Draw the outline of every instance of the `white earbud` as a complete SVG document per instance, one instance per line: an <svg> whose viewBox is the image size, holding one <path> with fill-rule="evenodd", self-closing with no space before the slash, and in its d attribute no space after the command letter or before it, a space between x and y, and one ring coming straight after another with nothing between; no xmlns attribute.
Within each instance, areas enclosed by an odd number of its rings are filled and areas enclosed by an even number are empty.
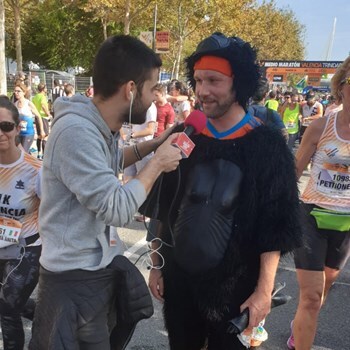
<svg viewBox="0 0 350 350"><path fill-rule="evenodd" d="M132 102L133 100L133 93L134 92L130 91L130 96Z"/></svg>

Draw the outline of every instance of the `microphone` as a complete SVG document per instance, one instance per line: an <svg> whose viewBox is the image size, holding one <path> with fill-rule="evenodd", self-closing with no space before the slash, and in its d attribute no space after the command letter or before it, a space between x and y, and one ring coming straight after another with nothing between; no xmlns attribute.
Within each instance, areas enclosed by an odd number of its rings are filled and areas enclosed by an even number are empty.
<svg viewBox="0 0 350 350"><path fill-rule="evenodd" d="M181 151L183 158L188 158L195 146L194 142L189 138L193 134L198 134L206 127L207 119L204 113L198 110L194 110L196 111L191 112L187 118L186 118L184 123L185 129L172 143L175 147L178 147Z"/></svg>

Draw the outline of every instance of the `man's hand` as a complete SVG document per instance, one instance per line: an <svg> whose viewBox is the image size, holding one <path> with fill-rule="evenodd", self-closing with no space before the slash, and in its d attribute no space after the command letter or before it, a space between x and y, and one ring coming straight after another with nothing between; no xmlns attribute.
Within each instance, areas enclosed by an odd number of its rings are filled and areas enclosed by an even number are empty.
<svg viewBox="0 0 350 350"><path fill-rule="evenodd" d="M249 310L249 324L246 330L250 330L254 327L257 327L262 320L268 315L271 309L271 294L262 293L257 290L241 305L240 310L242 313L247 307Z"/></svg>
<svg viewBox="0 0 350 350"><path fill-rule="evenodd" d="M172 145L172 141L180 134L176 133L169 136L163 144L159 146L152 160L151 161L158 163L161 168L161 172L170 172L174 170L179 166L179 162L182 158L180 149Z"/></svg>
<svg viewBox="0 0 350 350"><path fill-rule="evenodd" d="M152 268L150 272L149 279L149 287L151 291L151 292L156 299L162 302L164 302L163 296L164 288L164 284L163 282L162 271L159 269Z"/></svg>

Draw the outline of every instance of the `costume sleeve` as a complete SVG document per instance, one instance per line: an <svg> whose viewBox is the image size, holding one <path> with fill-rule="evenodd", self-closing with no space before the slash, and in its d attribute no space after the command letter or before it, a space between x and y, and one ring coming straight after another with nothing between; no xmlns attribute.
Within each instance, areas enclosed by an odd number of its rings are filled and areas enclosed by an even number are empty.
<svg viewBox="0 0 350 350"><path fill-rule="evenodd" d="M174 172L163 174L158 178L146 200L143 204L139 209L139 212L146 216L151 218L156 219L164 223L168 221L169 211L172 206L172 199L176 199L177 177L177 171Z"/></svg>
<svg viewBox="0 0 350 350"><path fill-rule="evenodd" d="M261 127L264 132L258 132L251 136L253 141L246 149L243 156L250 160L246 169L242 197L246 204L241 214L246 221L251 217L250 223L241 221L251 239L252 243L260 253L272 251L281 251L282 254L293 250L301 244L301 234L299 222L299 205L297 181L293 157L279 131L271 128Z"/></svg>

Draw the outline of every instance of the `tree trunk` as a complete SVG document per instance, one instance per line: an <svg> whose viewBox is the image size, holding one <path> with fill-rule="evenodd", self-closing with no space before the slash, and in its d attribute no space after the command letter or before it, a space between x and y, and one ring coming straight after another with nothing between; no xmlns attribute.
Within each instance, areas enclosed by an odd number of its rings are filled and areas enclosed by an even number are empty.
<svg viewBox="0 0 350 350"><path fill-rule="evenodd" d="M178 79L179 77L179 73L181 60L183 45L183 37L180 36L178 43L178 51L176 57L176 62L175 75L175 79Z"/></svg>
<svg viewBox="0 0 350 350"><path fill-rule="evenodd" d="M103 18L101 18L102 25L103 29L103 32L104 40L108 39L107 38L107 20Z"/></svg>
<svg viewBox="0 0 350 350"><path fill-rule="evenodd" d="M18 1L16 1L16 3L13 8L14 12L15 38L16 56L17 68L17 72L23 70L22 56L21 39L21 25L20 10L20 6Z"/></svg>
<svg viewBox="0 0 350 350"><path fill-rule="evenodd" d="M7 94L7 87L6 72L6 68L5 47L5 11L4 0L0 0L0 94Z"/></svg>
<svg viewBox="0 0 350 350"><path fill-rule="evenodd" d="M131 4L131 0L126 0L125 3L125 11L124 28L124 34L127 35L130 33L130 16Z"/></svg>

